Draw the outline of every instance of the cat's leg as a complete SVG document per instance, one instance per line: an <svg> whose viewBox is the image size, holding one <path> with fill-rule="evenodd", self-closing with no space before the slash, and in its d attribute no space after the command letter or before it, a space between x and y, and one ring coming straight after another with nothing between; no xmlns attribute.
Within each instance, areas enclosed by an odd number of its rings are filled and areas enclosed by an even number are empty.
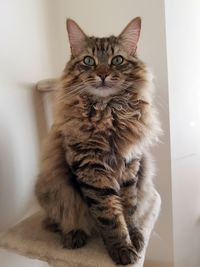
<svg viewBox="0 0 200 267"><path fill-rule="evenodd" d="M72 174L65 160L65 152L63 148L63 142L62 137L54 126L51 130L47 138L42 155L40 173L35 188L35 192L40 204L45 211L47 217L44 223L45 227L50 230L59 232L61 234L64 247L72 248L76 248L84 245L90 232L88 217L88 209L80 194L71 181L73 180Z"/></svg>
<svg viewBox="0 0 200 267"><path fill-rule="evenodd" d="M130 184L132 183L131 182L126 184L121 188L121 196L124 209L124 215L127 225L132 243L134 246L137 252L139 252L143 249L144 245L144 239L143 235L136 222L138 221L134 219L134 214L137 208L137 190L135 186Z"/></svg>
<svg viewBox="0 0 200 267"><path fill-rule="evenodd" d="M76 173L79 184L85 200L90 210L90 212L96 223L98 230L102 237L108 251L112 259L118 264L122 264L124 265L136 262L138 258L137 252L136 251L132 244L124 217L123 212L121 201L119 194L119 186L115 179L113 179L112 175L104 168L103 164L88 162L87 163L77 164L77 162L72 165L76 165L74 169Z"/></svg>
<svg viewBox="0 0 200 267"><path fill-rule="evenodd" d="M137 220L135 217L135 212L137 208L138 203L136 202L138 201L137 197L138 191L137 184L139 172L140 164L139 160L132 160L126 167L126 171L124 174L123 181L121 184L120 195L122 200L124 216L127 224L131 240L137 252L139 252L143 249L144 245L144 238L142 233L137 224Z"/></svg>
<svg viewBox="0 0 200 267"><path fill-rule="evenodd" d="M85 245L90 234L91 226L89 220L90 217L87 205L85 203L79 193L75 190L73 186L64 184L60 189L58 193L58 198L54 198L54 202L58 201L59 208L60 218L61 240L62 238L63 247L68 248L74 249L79 248Z"/></svg>

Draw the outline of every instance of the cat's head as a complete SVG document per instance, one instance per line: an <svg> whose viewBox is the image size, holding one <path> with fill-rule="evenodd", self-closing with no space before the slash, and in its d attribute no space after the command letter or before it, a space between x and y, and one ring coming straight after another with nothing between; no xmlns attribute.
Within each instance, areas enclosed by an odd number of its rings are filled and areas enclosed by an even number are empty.
<svg viewBox="0 0 200 267"><path fill-rule="evenodd" d="M68 74L68 87L77 92L88 92L89 94L93 94L97 96L104 97L117 94L121 91L132 86L140 77L139 73L141 72L142 66L136 55L137 44L139 39L141 27L141 20L138 16L130 22L121 33L118 37L112 36L105 38L88 37L83 31L73 20L69 19L67 21L67 28L71 50L71 58L67 65L66 70Z"/></svg>

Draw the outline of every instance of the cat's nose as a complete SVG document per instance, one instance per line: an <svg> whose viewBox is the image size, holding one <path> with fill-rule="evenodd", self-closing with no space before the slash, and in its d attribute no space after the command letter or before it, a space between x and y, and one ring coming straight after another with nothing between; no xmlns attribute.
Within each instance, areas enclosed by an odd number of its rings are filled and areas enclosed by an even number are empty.
<svg viewBox="0 0 200 267"><path fill-rule="evenodd" d="M100 77L103 82L104 82L106 78L108 75L107 73L101 73L97 75Z"/></svg>

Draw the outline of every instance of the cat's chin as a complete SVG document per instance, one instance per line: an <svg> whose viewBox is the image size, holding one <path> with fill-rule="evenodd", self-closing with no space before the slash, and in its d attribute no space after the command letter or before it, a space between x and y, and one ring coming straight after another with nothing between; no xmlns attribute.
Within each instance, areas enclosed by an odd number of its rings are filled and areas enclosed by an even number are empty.
<svg viewBox="0 0 200 267"><path fill-rule="evenodd" d="M117 88L106 87L105 86L101 87L95 88L91 87L87 88L87 91L92 94L96 96L103 97L107 97L113 95L115 95L116 94L118 90L115 89Z"/></svg>

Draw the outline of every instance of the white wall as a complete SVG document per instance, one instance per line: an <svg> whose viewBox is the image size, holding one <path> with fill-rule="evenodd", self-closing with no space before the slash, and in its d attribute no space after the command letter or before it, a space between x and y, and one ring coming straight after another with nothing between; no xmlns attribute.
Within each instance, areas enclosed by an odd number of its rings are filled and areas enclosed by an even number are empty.
<svg viewBox="0 0 200 267"><path fill-rule="evenodd" d="M53 76L53 72L49 42L50 29L49 28L48 1L38 0L0 0L0 7L0 73L1 77L0 82L0 163L0 230L3 230L21 218L25 213L30 212L34 200L32 195L34 181L38 171L38 139L34 99L33 86L35 82L45 77L49 77ZM10 267L23 266L27 266L27 260L21 257L0 252L0 266ZM34 262L28 266L44 266L44 263Z"/></svg>
<svg viewBox="0 0 200 267"><path fill-rule="evenodd" d="M169 81L170 111L171 145L172 173L173 203L174 252L175 262L175 267L199 267L200 265L200 186L200 132L200 18L199 14L200 10L200 1L196 0L181 0L166 0L166 7L167 43Z"/></svg>
<svg viewBox="0 0 200 267"><path fill-rule="evenodd" d="M32 89L32 84L41 79L60 75L65 63L69 56L69 48L65 25L66 16L74 19L90 34L102 36L112 34L118 34L131 19L136 16L141 16L143 20L141 40L139 46L139 53L142 58L152 69L156 77L156 102L159 108L165 134L160 145L155 151L158 170L156 185L162 197L162 211L148 250L148 263L144 266L163 267L172 267L173 253L172 222L170 163L170 146L169 139L167 67L166 60L164 5L164 0L153 0L149 1L143 0L98 0L61 0L57 1L39 0L1 0L0 15L1 21L0 25L3 38L0 43L1 58L0 63L0 71L2 75L0 89L0 96L1 150L0 154L1 160L0 215L1 213L0 225L2 229L16 221L29 210L33 201L32 189L38 166L38 139ZM0 263L7 267L24 266L18 260L14 261L10 256L6 262L5 253L0 255ZM35 266L41 266L41 263L34 262Z"/></svg>

